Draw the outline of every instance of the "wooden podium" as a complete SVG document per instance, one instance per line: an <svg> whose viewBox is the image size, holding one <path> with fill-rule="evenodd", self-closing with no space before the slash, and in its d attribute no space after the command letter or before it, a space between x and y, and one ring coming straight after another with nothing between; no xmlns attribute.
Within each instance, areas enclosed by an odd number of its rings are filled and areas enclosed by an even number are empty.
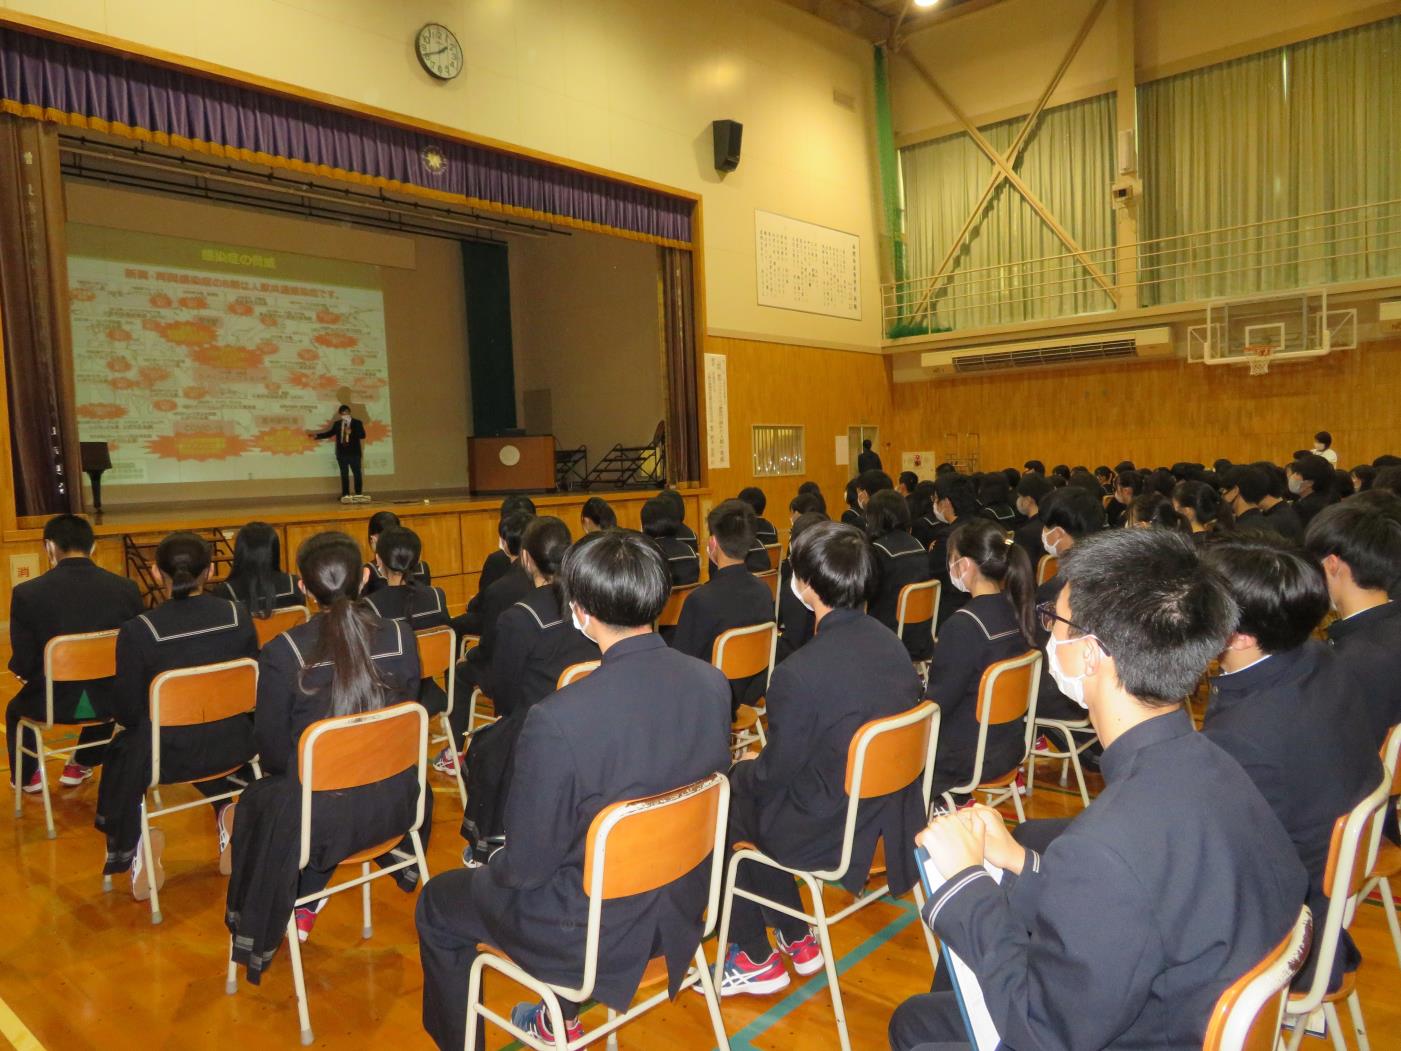
<svg viewBox="0 0 1401 1051"><path fill-rule="evenodd" d="M468 464L469 486L472 493L542 492L555 490L555 441L553 436L468 437Z"/></svg>

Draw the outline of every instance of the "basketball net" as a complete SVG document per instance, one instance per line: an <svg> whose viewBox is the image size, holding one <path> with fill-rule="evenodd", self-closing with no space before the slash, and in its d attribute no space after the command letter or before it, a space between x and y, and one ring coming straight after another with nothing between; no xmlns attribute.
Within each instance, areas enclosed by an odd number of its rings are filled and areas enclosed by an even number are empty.
<svg viewBox="0 0 1401 1051"><path fill-rule="evenodd" d="M1248 360L1249 370L1249 375L1254 376L1267 374L1270 366L1272 357L1276 348L1273 344L1254 344L1245 346L1242 352Z"/></svg>

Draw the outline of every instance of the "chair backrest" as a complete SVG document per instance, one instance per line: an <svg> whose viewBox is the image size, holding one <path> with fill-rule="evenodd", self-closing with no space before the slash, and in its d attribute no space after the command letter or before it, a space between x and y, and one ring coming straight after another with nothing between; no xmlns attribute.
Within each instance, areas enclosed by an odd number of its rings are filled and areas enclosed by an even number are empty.
<svg viewBox="0 0 1401 1051"><path fill-rule="evenodd" d="M941 582L935 579L905 585L901 588L897 601L897 632L903 635L904 628L911 624L930 622L932 635L937 610L941 594Z"/></svg>
<svg viewBox="0 0 1401 1051"><path fill-rule="evenodd" d="M420 676L425 679L444 675L455 666L456 652L456 641L454 628L444 625L415 633L420 665Z"/></svg>
<svg viewBox="0 0 1401 1051"><path fill-rule="evenodd" d="M46 724L52 725L54 718L53 685L57 682L79 682L109 678L115 675L117 629L103 631L57 636L50 639L44 649Z"/></svg>
<svg viewBox="0 0 1401 1051"><path fill-rule="evenodd" d="M902 790L923 774L922 798L929 798L940 715L937 705L930 701L923 701L907 711L867 722L857 729L849 745L844 787L848 797L842 851L837 867L817 875L824 880L840 881L850 864L859 805L863 799L876 798Z"/></svg>
<svg viewBox="0 0 1401 1051"><path fill-rule="evenodd" d="M260 648L277 636L294 627L307 622L310 618L310 610L306 605L274 609L267 617L262 618L256 617L252 619Z"/></svg>
<svg viewBox="0 0 1401 1051"><path fill-rule="evenodd" d="M669 627L674 626L678 623L682 608L686 598L698 585L689 585L673 586L664 607L657 620L657 627Z"/></svg>
<svg viewBox="0 0 1401 1051"><path fill-rule="evenodd" d="M557 689L561 689L587 676L600 667L601 661L593 660L573 664L563 670L560 675L557 684Z"/></svg>
<svg viewBox="0 0 1401 1051"><path fill-rule="evenodd" d="M1391 780L1389 776L1383 778L1371 792L1334 822L1322 888L1329 899L1325 917L1316 920L1315 936L1318 947L1313 977L1308 989L1290 1004L1291 1013L1311 1011L1321 1004L1330 978L1341 934L1351 924L1357 899L1376 860Z"/></svg>
<svg viewBox="0 0 1401 1051"><path fill-rule="evenodd" d="M1308 907L1304 905L1291 932L1257 965L1226 989L1219 998L1210 1019L1202 1051L1274 1051L1291 982L1307 958L1312 934L1312 918Z"/></svg>
<svg viewBox="0 0 1401 1051"><path fill-rule="evenodd" d="M721 633L713 642L711 663L722 671L728 679L734 680L747 678L770 671L772 666L777 638L777 625L771 621L761 624L727 630Z"/></svg>
<svg viewBox="0 0 1401 1051"><path fill-rule="evenodd" d="M422 826L426 780L428 715L418 701L406 701L376 711L317 720L302 732L298 745L298 767L302 788L301 869L309 861L312 806L315 792L344 790L378 783L416 767L420 789L414 825L403 830L405 834Z"/></svg>
<svg viewBox="0 0 1401 1051"><path fill-rule="evenodd" d="M1384 767L1390 777L1389 796L1401 795L1401 724L1397 724L1390 729L1381 750L1381 757Z"/></svg>
<svg viewBox="0 0 1401 1051"><path fill-rule="evenodd" d="M1042 655L1041 650L1030 650L1020 656L995 662L986 668L981 678L976 716L978 722L999 725L1027 717L1031 704L1039 686Z"/></svg>
<svg viewBox="0 0 1401 1051"><path fill-rule="evenodd" d="M765 551L769 560L769 568L768 572L778 572L780 568L782 560L782 548L781 544L774 544L772 545L763 545Z"/></svg>
<svg viewBox="0 0 1401 1051"><path fill-rule="evenodd" d="M1058 573L1058 557L1047 554L1042 556L1038 562L1036 572L1036 582L1038 586L1052 579Z"/></svg>
<svg viewBox="0 0 1401 1051"><path fill-rule="evenodd" d="M653 891L668 886L710 858L709 894L701 940L713 932L718 916L729 802L729 782L722 772L669 792L615 803L596 813L587 833L582 885L590 901L583 976L580 988L566 998L578 1001L590 998L597 972L598 942L604 901Z"/></svg>
<svg viewBox="0 0 1401 1051"><path fill-rule="evenodd" d="M770 570L754 573L757 578L765 583L769 589L772 597L776 617L781 590L781 571L776 568Z"/></svg>
<svg viewBox="0 0 1401 1051"><path fill-rule="evenodd" d="M161 728L166 727L191 726L216 722L241 714L252 714L257 698L258 662L251 657L224 662L165 671L152 681L149 691L149 705L152 739L151 786L160 785Z"/></svg>

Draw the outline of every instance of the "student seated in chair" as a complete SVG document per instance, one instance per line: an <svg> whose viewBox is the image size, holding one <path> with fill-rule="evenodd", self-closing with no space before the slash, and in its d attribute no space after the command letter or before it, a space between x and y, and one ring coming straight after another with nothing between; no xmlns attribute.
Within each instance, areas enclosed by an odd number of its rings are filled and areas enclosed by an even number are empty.
<svg viewBox="0 0 1401 1051"><path fill-rule="evenodd" d="M941 713L933 790L936 794L967 782L972 775L980 726L977 716L983 672L995 662L1017 657L1035 648L1034 584L1029 560L1012 535L993 522L980 517L970 517L954 529L948 540L950 585L970 598L944 625L933 655L925 697L939 705ZM982 772L985 782L1009 773L1022 760L1025 738L1025 719L989 726Z"/></svg>
<svg viewBox="0 0 1401 1051"><path fill-rule="evenodd" d="M665 488L658 493L657 498L667 502L678 524L676 532L677 538L691 547L694 552L699 556L699 540L694 530L686 522L686 508L684 499L677 490L670 488Z"/></svg>
<svg viewBox="0 0 1401 1051"><path fill-rule="evenodd" d="M421 541L415 532L402 526L385 529L376 543L374 564L376 573L384 583L380 588L366 592L365 601L381 619L402 621L412 633L450 625L446 596L441 588L419 583L413 568L421 564ZM419 699L431 716L439 715L447 709L448 699L445 689L430 677L420 680Z"/></svg>
<svg viewBox="0 0 1401 1051"><path fill-rule="evenodd" d="M233 959L246 967L248 981L256 985L283 940L289 917L294 918L300 942L308 940L320 908L294 908L295 899L325 889L341 860L410 828L420 792L416 768L403 771L380 783L318 794L309 865L298 873L301 789L297 753L302 733L317 720L381 709L419 696L420 665L413 634L402 622L379 618L360 595L370 570L361 563L358 544L343 532L325 532L307 539L296 554L302 588L319 610L310 620L274 638L261 650L254 727L263 778L250 784L241 796L233 836L233 869L227 892L225 922L233 938ZM406 893L414 890L420 877L416 866L398 871L393 878ZM432 824L432 792L427 792L421 836L426 851ZM400 860L397 848L378 859L383 866Z"/></svg>
<svg viewBox="0 0 1401 1051"><path fill-rule="evenodd" d="M772 564L769 552L759 549L777 547L780 541L777 529L770 521L763 517L767 504L767 499L762 489L755 487L747 487L742 489L738 495L738 499L748 504L753 509L754 515L755 550L751 550L746 560L746 564L753 572L760 573L778 569L778 565Z"/></svg>
<svg viewBox="0 0 1401 1051"><path fill-rule="evenodd" d="M589 828L597 813L613 803L674 790L729 766L729 687L720 671L668 648L651 629L671 590L666 565L655 545L636 532L612 529L584 537L565 555L560 576L568 609L562 611L602 652L601 668L531 707L516 745L512 788L506 807L507 842L484 866L441 873L427 882L415 914L424 976L423 1024L439 1048L454 1051L463 1048L469 973L481 942L495 946L540 980L569 986L579 983L589 914L582 874ZM603 911L594 999L620 1010L629 1004L649 959L666 956L673 994L690 964L699 938L709 886L704 864L666 889L609 901ZM520 1004L512 1013L513 1021L542 1039L551 1040L543 1004ZM569 1040L582 1036L576 1010L564 1005Z"/></svg>
<svg viewBox="0 0 1401 1051"><path fill-rule="evenodd" d="M601 497L594 496L587 499L580 510L580 524L582 531L586 534L605 529L617 528L617 521L616 514L611 506Z"/></svg>
<svg viewBox="0 0 1401 1051"><path fill-rule="evenodd" d="M1083 540L1096 534L1104 528L1105 516L1102 502L1094 495L1079 487L1068 486L1051 494L1040 505L1043 550L1046 555L1061 559ZM1037 710L1038 716L1067 721L1075 721L1084 719L1084 709L1062 692L1054 678L1044 673L1041 678ZM1038 606L1054 603L1064 583L1063 578L1057 574L1038 587L1036 597ZM1038 626L1037 642L1044 647L1049 634ZM1092 768L1097 760L1087 752L1086 758ZM1056 747L1064 747L1064 742L1054 741Z"/></svg>
<svg viewBox="0 0 1401 1051"><path fill-rule="evenodd" d="M717 566L710 579L687 596L669 645L681 652L705 661L710 662L715 640L726 630L771 622L775 619L773 592L746 567L745 560L754 543L753 512L747 503L736 499L721 502L712 509L707 518L707 551L712 563ZM764 693L765 675L732 681L735 708L756 700Z"/></svg>
<svg viewBox="0 0 1401 1051"><path fill-rule="evenodd" d="M371 516L367 529L368 542L372 552L377 551L377 545L382 535L388 530L401 527L401 522L396 513L389 511L380 511ZM367 595L389 585L377 561L373 557L366 565L371 574L363 592ZM420 559L413 567L406 571L408 576L416 583L426 586L431 585L431 572L428 564Z"/></svg>
<svg viewBox="0 0 1401 1051"><path fill-rule="evenodd" d="M869 614L892 631L897 630L900 592L906 585L925 582L930 578L928 554L910 534L907 501L896 492L888 490L874 495L866 506L867 534L875 556L876 581L868 607ZM928 661L933 651L932 625L928 619L916 622L912 620L904 626L902 641L912 662Z"/></svg>
<svg viewBox="0 0 1401 1051"><path fill-rule="evenodd" d="M698 554L691 546L677 537L677 529L680 523L676 520L671 503L659 498L651 498L643 504L640 514L643 533L655 541L667 561L673 587L694 585L699 581L700 566Z"/></svg>
<svg viewBox="0 0 1401 1051"><path fill-rule="evenodd" d="M239 530L235 539L232 565L227 579L208 586L208 593L241 603L253 617L261 619L270 616L274 610L303 605L305 599L297 583L297 575L282 571L279 536L272 526L262 522L250 522Z"/></svg>
<svg viewBox="0 0 1401 1051"><path fill-rule="evenodd" d="M1087 713L1104 744L1105 791L1057 837L1043 857L1016 844L998 812L979 806L937 818L918 836L943 881L925 904L922 918L976 975L1005 1048L1200 1048L1218 997L1256 964L1291 931L1304 900L1308 880L1285 830L1238 763L1192 726L1181 700L1193 691L1209 661L1225 647L1238 611L1219 575L1203 567L1189 537L1161 530L1115 530L1078 542L1061 563L1063 585L1051 610L1046 669ZM952 990L914 997L897 1009L888 1028L892 1051L967 1040L959 1004ZM1004 871L1000 886L983 867L986 860Z"/></svg>
<svg viewBox="0 0 1401 1051"><path fill-rule="evenodd" d="M967 595L951 585L948 569L948 538L955 526L978 516L978 508L976 490L970 478L952 471L941 474L936 478L933 511L936 522L928 548L928 559L931 578L939 580L941 584L936 622L941 627L953 613L968 601Z"/></svg>
<svg viewBox="0 0 1401 1051"><path fill-rule="evenodd" d="M498 543L498 547L487 555L480 569L476 595L468 604L468 612L472 614L478 607L481 599L489 588L514 565L515 559L507 547ZM498 538L506 519L513 514L522 513L532 518L537 511L532 500L524 495L514 494L502 500L498 521ZM587 524L587 514L592 510L603 518L612 515L612 509L599 498L592 498L585 505L583 513ZM595 499L602 505L602 510L592 506ZM617 523L615 517L611 524L598 528L610 528ZM474 630L469 634L479 634Z"/></svg>
<svg viewBox="0 0 1401 1051"><path fill-rule="evenodd" d="M833 867L840 858L848 800L845 781L850 744L858 729L869 721L904 712L918 704L921 684L898 637L861 611L875 584L875 561L866 538L854 528L836 523L818 523L804 530L790 548L793 588L816 618L815 636L775 670L767 698L769 726L767 747L737 763L731 773L730 841L749 841L784 866L806 870ZM721 996L770 994L791 982L780 954L788 956L799 976L813 975L825 966L817 937L803 922L735 896L731 916L732 943L726 948ZM917 781L903 791L863 802L857 819L851 866L843 885L853 893L865 885L878 839L884 836L890 888L897 896L909 890L915 877L910 851L896 846L910 843L923 818L922 785ZM798 909L802 907L794 878L773 868L742 864L736 873L739 885ZM778 951L771 948L766 928L776 929Z"/></svg>
<svg viewBox="0 0 1401 1051"><path fill-rule="evenodd" d="M1235 539L1226 535L1204 546L1203 563L1224 577L1241 613L1221 659L1221 674L1214 677L1202 732L1239 762L1287 830L1309 877L1308 902L1318 933L1296 984L1307 987L1322 943L1322 924L1329 904L1323 882L1334 823L1376 787L1384 773L1367 719L1367 690L1342 656L1311 636L1329 610L1329 597L1321 565L1281 538L1248 532ZM1356 970L1361 955L1344 932L1329 986L1336 989L1345 971Z"/></svg>
<svg viewBox="0 0 1401 1051"><path fill-rule="evenodd" d="M574 626L561 598L560 567L572 540L567 526L558 518L547 516L532 519L522 538L519 563L533 583L533 590L502 613L498 621L490 679L485 688L500 719L476 730L466 753L467 806L462 828L475 861L484 861L490 850L504 840L504 817L510 786L515 745L528 713L535 704L554 693L561 674L573 664L600 659L599 648Z"/></svg>
<svg viewBox="0 0 1401 1051"><path fill-rule="evenodd" d="M793 585L791 559L785 558L781 565L778 610L779 637L777 642L775 661L781 661L800 648L812 638L815 626L814 614L802 601ZM809 512L798 516L792 521L790 529L790 546L805 531L813 525L830 521L825 513Z"/></svg>
<svg viewBox="0 0 1401 1051"><path fill-rule="evenodd" d="M106 836L107 847L104 876L130 871L133 896L141 902L149 899L152 884L158 892L163 884L162 852L165 834L159 828L151 830L153 870L147 872L139 846L141 801L150 781L152 766L152 730L150 716L150 686L159 674L171 670L258 656L258 641L248 610L240 604L203 591L212 565L209 544L195 533L179 532L167 536L156 549L155 570L168 598L157 607L124 623L116 640L116 674L112 712L121 729L109 747L98 794L95 827ZM244 766L256 755L251 714L239 714L215 723L161 728L161 783L178 783ZM220 872L227 875L231 868L230 839L234 803L224 801L215 804ZM194 785L205 796L221 795L239 786L224 776ZM251 768L238 776L245 784L252 776Z"/></svg>
<svg viewBox="0 0 1401 1051"><path fill-rule="evenodd" d="M8 667L22 685L6 709L6 739L10 754L11 779L20 770L20 783L27 794L41 791L40 774L32 756L18 756L20 718L45 720L44 648L56 636L116 629L143 609L137 583L100 568L91 560L96 541L90 522L78 516L66 514L53 517L44 525L43 546L50 569L37 578L19 583L12 592L9 623L12 654ZM109 718L113 679L54 684L54 716L57 723ZM59 780L64 786L77 786L92 777L92 767L102 761L102 745L74 751ZM113 730L108 724L83 727L78 738L80 744L106 741ZM32 735L26 733L24 745L33 747Z"/></svg>

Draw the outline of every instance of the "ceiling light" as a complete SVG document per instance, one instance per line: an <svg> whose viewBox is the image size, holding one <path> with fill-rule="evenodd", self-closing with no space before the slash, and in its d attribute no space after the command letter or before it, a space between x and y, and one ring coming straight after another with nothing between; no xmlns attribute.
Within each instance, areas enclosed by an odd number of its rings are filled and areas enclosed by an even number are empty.
<svg viewBox="0 0 1401 1051"><path fill-rule="evenodd" d="M939 0L914 0L914 6L918 8L925 9L931 8L935 6L939 3Z"/></svg>

